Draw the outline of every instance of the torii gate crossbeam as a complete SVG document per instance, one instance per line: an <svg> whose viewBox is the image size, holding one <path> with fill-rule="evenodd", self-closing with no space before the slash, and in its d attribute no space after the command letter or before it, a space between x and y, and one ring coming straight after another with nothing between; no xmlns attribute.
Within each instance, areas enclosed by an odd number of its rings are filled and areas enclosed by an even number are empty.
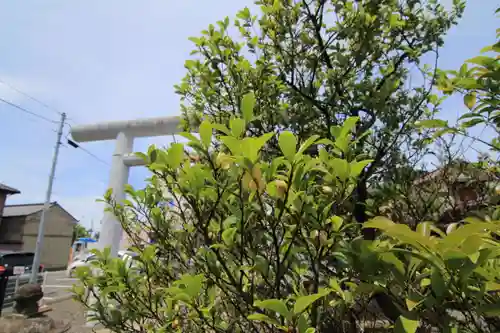
<svg viewBox="0 0 500 333"><path fill-rule="evenodd" d="M112 189L114 198L117 202L125 199L125 186L128 182L130 167L144 165L143 161L132 155L133 149L134 138L141 137L151 137L178 134L180 121L180 117L161 117L159 118L142 119L127 121L120 121L77 126L73 126L71 130L71 135L74 141L79 142L88 142L97 141L116 140L114 153L113 153L108 187ZM122 236L122 229L120 224L112 212L104 212L98 245L101 250L109 246L111 247L111 255L116 257L119 249Z"/></svg>

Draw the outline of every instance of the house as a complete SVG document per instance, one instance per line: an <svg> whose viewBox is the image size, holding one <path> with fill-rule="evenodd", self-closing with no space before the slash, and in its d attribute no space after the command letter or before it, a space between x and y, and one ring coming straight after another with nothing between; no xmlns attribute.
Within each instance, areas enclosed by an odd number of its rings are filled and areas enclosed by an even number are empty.
<svg viewBox="0 0 500 333"><path fill-rule="evenodd" d="M4 250L19 251L35 251L39 225L42 211L44 207L43 203L31 204L5 205L3 213L2 223L0 225L0 251ZM68 260L72 240L74 224L78 221L56 202L52 202L47 211L45 217L44 239L41 257L41 264L48 269L62 269L66 267Z"/></svg>
<svg viewBox="0 0 500 333"><path fill-rule="evenodd" d="M489 208L498 203L498 196L495 192L500 180L499 175L493 171L470 162L457 160L434 171L419 175L410 185L398 189L399 191L380 205L379 213L387 216L394 221L407 224L413 227L423 221L435 221L438 225L445 226L451 223L458 222L468 216L481 216L488 212Z"/></svg>
<svg viewBox="0 0 500 333"><path fill-rule="evenodd" d="M499 175L493 171L476 165L466 161L459 160L453 162L446 166L429 173L414 182L414 188L420 190L427 189L427 191L431 190L439 195L433 197L434 201L438 203L441 209L439 210L441 214L437 220L438 224L446 224L459 221L463 218L469 215L481 215L480 212L487 210L489 206L497 204L496 192L499 181Z"/></svg>
<svg viewBox="0 0 500 333"><path fill-rule="evenodd" d="M1 226L3 211L6 202L7 196L20 193L20 191L16 189L1 183L0 184L0 224Z"/></svg>

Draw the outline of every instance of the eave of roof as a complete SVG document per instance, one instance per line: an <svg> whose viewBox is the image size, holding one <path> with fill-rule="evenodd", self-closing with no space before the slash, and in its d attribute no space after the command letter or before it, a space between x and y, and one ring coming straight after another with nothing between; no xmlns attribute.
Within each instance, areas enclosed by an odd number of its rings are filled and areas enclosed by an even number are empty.
<svg viewBox="0 0 500 333"><path fill-rule="evenodd" d="M34 214L42 211L44 207L44 203L34 203L30 204L5 205L3 215L3 217L7 217L26 216ZM78 222L78 220L55 201L50 203L50 207L57 205L60 208L74 220L74 223Z"/></svg>
<svg viewBox="0 0 500 333"><path fill-rule="evenodd" d="M20 194L21 192L19 190L9 186L2 183L0 183L0 192L3 192L9 194Z"/></svg>

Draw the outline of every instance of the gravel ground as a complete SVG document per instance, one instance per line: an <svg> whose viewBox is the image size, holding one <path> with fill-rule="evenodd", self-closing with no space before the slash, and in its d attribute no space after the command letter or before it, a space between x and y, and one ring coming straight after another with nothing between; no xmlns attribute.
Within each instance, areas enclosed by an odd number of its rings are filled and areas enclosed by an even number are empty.
<svg viewBox="0 0 500 333"><path fill-rule="evenodd" d="M56 320L71 320L72 326L68 333L91 333L92 329L85 327L85 318L83 309L81 305L75 301L71 299L49 305L53 310L46 314Z"/></svg>

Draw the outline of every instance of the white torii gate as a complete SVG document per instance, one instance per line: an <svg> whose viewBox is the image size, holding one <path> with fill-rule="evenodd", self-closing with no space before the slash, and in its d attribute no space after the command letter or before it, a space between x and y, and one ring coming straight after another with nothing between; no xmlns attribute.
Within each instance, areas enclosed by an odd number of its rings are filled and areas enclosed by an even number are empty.
<svg viewBox="0 0 500 333"><path fill-rule="evenodd" d="M71 135L74 141L79 142L86 142L112 140L116 140L115 149L112 159L108 188L112 188L114 199L119 202L125 199L125 186L128 182L130 167L144 165L144 161L132 154L133 148L134 138L141 137L151 137L168 135L172 135L179 132L180 117L165 117L133 120L129 121L119 121L86 125L74 126L71 130ZM111 256L116 257L119 249L122 237L122 227L112 212L104 212L98 245L99 250L109 246L111 247Z"/></svg>

